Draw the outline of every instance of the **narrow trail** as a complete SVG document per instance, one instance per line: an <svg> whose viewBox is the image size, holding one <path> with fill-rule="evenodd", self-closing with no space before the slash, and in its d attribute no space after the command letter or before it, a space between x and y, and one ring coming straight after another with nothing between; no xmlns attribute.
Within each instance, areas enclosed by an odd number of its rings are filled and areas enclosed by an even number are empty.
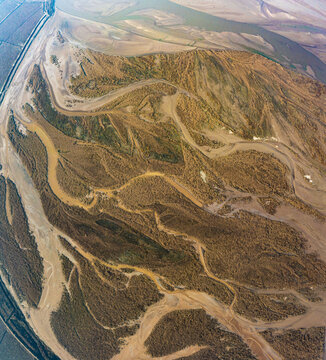
<svg viewBox="0 0 326 360"><path fill-rule="evenodd" d="M207 348L207 346L200 346L196 345L194 346L190 346L183 349L172 354L166 356L158 357L152 357L148 355L148 359L151 360L177 360L181 358L188 357L197 353L202 350Z"/></svg>
<svg viewBox="0 0 326 360"><path fill-rule="evenodd" d="M62 188L58 181L57 176L57 167L60 156L52 141L50 137L46 132L40 125L35 122L28 122L24 121L20 118L18 118L21 123L31 132L37 134L46 149L48 157L48 181L51 188L53 192L62 202L67 204L71 206L81 207L88 211L94 206L95 198L92 203L88 205L84 203L78 199L66 193Z"/></svg>
<svg viewBox="0 0 326 360"><path fill-rule="evenodd" d="M197 249L198 254L199 252L200 261L202 265L207 276L217 282L222 284L230 290L233 295L234 296L231 304L229 308L232 314L233 312L233 308L236 302L238 297L236 289L227 281L226 281L215 276L208 268L204 257L203 247L198 241L196 245Z"/></svg>
<svg viewBox="0 0 326 360"><path fill-rule="evenodd" d="M237 151L242 151L255 150L273 155L283 163L287 165L290 170L290 179L291 185L295 192L300 198L305 199L309 198L312 205L323 212L326 201L326 188L318 193L317 189L312 189L306 186L304 179L300 177L298 170L297 163L300 157L301 167L309 168L309 163L308 165L297 152L295 161L294 159L293 150L289 149L288 146L279 141L266 141L266 138L259 141L255 141L243 140L232 135L220 134L225 145L216 149L208 149L197 144L190 134L188 130L179 117L176 110L179 93L192 97L197 97L183 89L181 89L164 80L159 80L155 79L138 82L114 91L99 98L92 99L88 99L86 104L77 104L79 110L73 110L66 108L64 104L58 104L56 97L46 73L45 69L41 70L47 82L50 93L51 99L57 111L69 116L93 116L107 114L111 111L105 110L97 110L110 102L125 94L147 85L158 83L165 83L170 85L176 87L177 91L175 95L168 95L164 96L161 106L161 110L166 114L172 118L182 134L185 140L190 146L199 151L209 159L213 159L230 155ZM313 178L320 178L319 174L314 172ZM322 180L318 180L319 185L323 186Z"/></svg>
<svg viewBox="0 0 326 360"><path fill-rule="evenodd" d="M182 185L175 180L161 172L157 172L147 171L147 172L138 176L132 178L127 182L123 185L121 187L109 189L105 188L95 188L95 191L107 194L109 197L114 196L113 193L115 192L119 193L120 192L131 185L138 180L146 178L155 177L162 178L180 193L183 195L194 204L199 207L203 207L205 204L198 199L183 185Z"/></svg>
<svg viewBox="0 0 326 360"><path fill-rule="evenodd" d="M294 155L293 150L280 141L275 142L274 140L268 141L265 138L260 141L247 141L236 137L231 141L228 140L233 136L222 136L224 140L225 145L216 149L207 149L197 144L190 134L188 130L179 117L176 110L178 97L180 93L190 97L197 98L195 95L163 79L151 79L134 83L119 89L113 91L101 97L86 100L75 96L66 90L65 97L79 100L73 106L79 107L77 110L66 107L59 92L55 93L47 74L45 67L41 61L41 70L49 88L51 100L57 111L69 116L94 116L109 113L99 109L120 97L144 86L160 83L164 83L174 87L178 90L175 95L166 95L163 99L161 106L161 110L173 119L188 144L199 151L207 157L211 159L229 155L237 151L243 151L254 150L264 152L273 155L283 163L287 165L290 170L290 179L291 185L299 198L304 199L309 199L311 205L315 207L321 212L325 212L326 200L326 186L319 173L314 170L313 177L318 180L319 191L306 186L304 179L300 175L298 164L300 163L301 168L312 169L297 151Z"/></svg>
<svg viewBox="0 0 326 360"><path fill-rule="evenodd" d="M49 184L54 194L64 203L71 206L80 207L88 211L95 207L97 201L98 195L105 194L109 197L116 197L115 193L117 193L130 186L134 182L140 179L152 177L158 177L162 178L166 181L180 193L197 206L202 208L204 204L198 199L184 186L173 179L160 172L150 172L150 171L130 179L128 182L121 186L116 188L94 188L93 199L90 204L86 204L78 199L68 194L64 191L59 183L57 176L57 167L60 156L50 137L42 127L42 126L35 122L27 122L17 117L18 120L30 131L38 135L38 136L45 147L48 155L48 178Z"/></svg>
<svg viewBox="0 0 326 360"><path fill-rule="evenodd" d="M70 93L65 93L65 97L71 99L73 103L77 100L76 105L79 109L74 109L69 106L76 106L74 105L66 106L61 96L56 96L55 92L50 81L43 63L41 61L40 67L42 75L46 81L49 91L52 104L57 111L67 116L94 116L108 113L108 110L99 110L102 108L113 102L119 98L132 92L147 86L158 84L165 84L177 89L177 91L191 97L196 97L184 89L180 88L174 84L164 79L157 79L153 78L151 79L138 81L117 89L113 90L106 94L100 97L87 99L73 95Z"/></svg>
<svg viewBox="0 0 326 360"><path fill-rule="evenodd" d="M228 282L215 276L208 268L204 255L205 247L197 238L193 237L190 238L187 234L175 231L166 227L160 220L159 216L155 211L155 219L157 226L159 230L164 232L169 235L173 235L177 237L181 237L188 242L192 243L199 257L202 266L204 271L208 277L221 284L225 286L234 296L231 304L229 307L230 311L233 311L233 307L237 300L237 292L233 286Z"/></svg>
<svg viewBox="0 0 326 360"><path fill-rule="evenodd" d="M189 309L203 309L231 331L239 335L257 357L260 360L281 360L280 355L274 351L271 347L249 322L242 319L233 312L232 305L228 307L218 302L207 294L194 291L177 289L170 291L164 288L161 284L160 279L167 281L159 275L147 269L127 264L122 264L114 265L98 258L85 251L78 245L78 244L70 243L81 256L89 261L94 268L98 264L111 269L119 271L126 269L133 270L146 276L153 281L159 291L166 296L162 301L151 306L146 312L141 322L140 328L135 335L130 338L128 344L122 349L121 353L112 359L128 360L133 357L138 360L147 359L146 350L144 343L157 323L163 316L176 309L184 310ZM174 298L177 303L173 306L169 305L162 308L162 303L167 298ZM218 281L223 283L230 289L229 284L219 279L212 275ZM204 258L203 260L205 269L207 269ZM156 316L153 319L153 308ZM168 357L165 359L173 359L173 357Z"/></svg>

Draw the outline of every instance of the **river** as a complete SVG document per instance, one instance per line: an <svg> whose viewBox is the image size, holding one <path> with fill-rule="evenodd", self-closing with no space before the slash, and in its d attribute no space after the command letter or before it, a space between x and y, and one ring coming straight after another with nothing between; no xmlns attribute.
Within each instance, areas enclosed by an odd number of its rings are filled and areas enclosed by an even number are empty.
<svg viewBox="0 0 326 360"><path fill-rule="evenodd" d="M259 35L274 47L274 51L273 60L292 68L296 68L298 64L305 69L310 66L319 80L326 83L326 65L317 57L292 40L253 24L239 22L228 20L189 8L175 3L168 0L139 0L133 5L110 16L101 15L101 12L96 9L92 12L84 10L82 6L77 8L74 6L74 2L63 0L57 0L57 8L69 14L85 19L116 26L119 21L130 19L135 19L142 20L144 16L134 15L135 12L146 9L153 9L167 12L182 17L184 21L184 25L199 28L207 31L222 32L230 32L239 34L244 33L252 35ZM249 50L263 54L255 49L247 49Z"/></svg>

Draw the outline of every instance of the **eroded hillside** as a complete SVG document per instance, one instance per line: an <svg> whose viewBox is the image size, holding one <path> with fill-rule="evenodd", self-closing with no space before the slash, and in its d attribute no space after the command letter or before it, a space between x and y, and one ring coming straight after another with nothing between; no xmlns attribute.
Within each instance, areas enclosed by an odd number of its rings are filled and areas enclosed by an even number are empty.
<svg viewBox="0 0 326 360"><path fill-rule="evenodd" d="M314 351L309 353L310 359L319 359L323 351L325 323L315 313L325 314L326 250L322 240L325 233L325 161L326 157L325 130L325 86L288 70L260 56L239 52L193 51L169 55L154 55L135 58L113 57L89 51L79 51L80 73L71 79L70 92L63 100L58 90L50 84L49 69L60 74L60 56L46 66L42 63L33 65L25 90L23 108L15 109L9 119L8 136L37 188L48 220L61 232L59 250L64 280L61 300L51 317L51 326L58 340L73 357L80 359L147 359L163 357L167 359L220 359L260 359L307 358L306 347L295 350L307 332ZM284 352L284 341L290 349Z"/></svg>

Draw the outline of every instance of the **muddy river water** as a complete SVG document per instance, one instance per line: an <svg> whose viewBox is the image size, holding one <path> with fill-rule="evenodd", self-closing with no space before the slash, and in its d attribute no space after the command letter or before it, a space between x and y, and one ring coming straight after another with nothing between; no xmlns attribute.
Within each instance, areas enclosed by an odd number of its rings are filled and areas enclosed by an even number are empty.
<svg viewBox="0 0 326 360"><path fill-rule="evenodd" d="M227 32L239 34L243 33L247 34L260 36L274 48L274 53L272 59L283 64L293 68L299 65L304 69L310 66L313 70L317 78L322 82L326 82L326 65L317 57L292 40L253 24L239 22L228 20L195 10L175 3L168 0L140 0L136 2L131 6L126 8L111 15L105 15L98 11L99 5L94 4L94 12L86 10L81 6L75 5L76 3L63 0L56 0L57 7L62 11L81 18L115 26L119 26L119 22L126 20L146 20L145 16L135 15L135 12L147 9L152 9L166 12L177 16L183 18L183 25L207 31L216 32ZM266 56L266 55L254 48L247 48L250 50Z"/></svg>

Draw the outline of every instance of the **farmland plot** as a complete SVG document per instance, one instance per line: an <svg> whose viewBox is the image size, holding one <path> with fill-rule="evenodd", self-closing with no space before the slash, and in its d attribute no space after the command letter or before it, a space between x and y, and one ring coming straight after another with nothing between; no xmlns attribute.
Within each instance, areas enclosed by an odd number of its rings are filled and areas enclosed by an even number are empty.
<svg viewBox="0 0 326 360"><path fill-rule="evenodd" d="M21 50L21 48L16 46L5 43L0 44L0 55L1 53L0 60L0 87L4 83L12 65L19 54Z"/></svg>
<svg viewBox="0 0 326 360"><path fill-rule="evenodd" d="M31 3L24 3L15 10L9 15L5 21L0 24L0 41L7 41L11 35L23 25L29 22L29 18L42 9L42 2L33 2ZM12 40L16 45L15 39ZM31 31L34 28L32 26ZM1 4L0 7L1 9Z"/></svg>
<svg viewBox="0 0 326 360"><path fill-rule="evenodd" d="M0 0L0 79L0 89L3 87L8 76L25 43L35 27L43 16L43 3L39 1L35 2L28 2L24 0Z"/></svg>
<svg viewBox="0 0 326 360"><path fill-rule="evenodd" d="M14 0L0 0L0 22L1 22L18 7L22 4L23 1L21 0L20 1Z"/></svg>
<svg viewBox="0 0 326 360"><path fill-rule="evenodd" d="M29 17L8 39L8 42L18 45L24 46L23 45L28 37L39 21L43 14L43 12L42 8L39 8L36 12Z"/></svg>

